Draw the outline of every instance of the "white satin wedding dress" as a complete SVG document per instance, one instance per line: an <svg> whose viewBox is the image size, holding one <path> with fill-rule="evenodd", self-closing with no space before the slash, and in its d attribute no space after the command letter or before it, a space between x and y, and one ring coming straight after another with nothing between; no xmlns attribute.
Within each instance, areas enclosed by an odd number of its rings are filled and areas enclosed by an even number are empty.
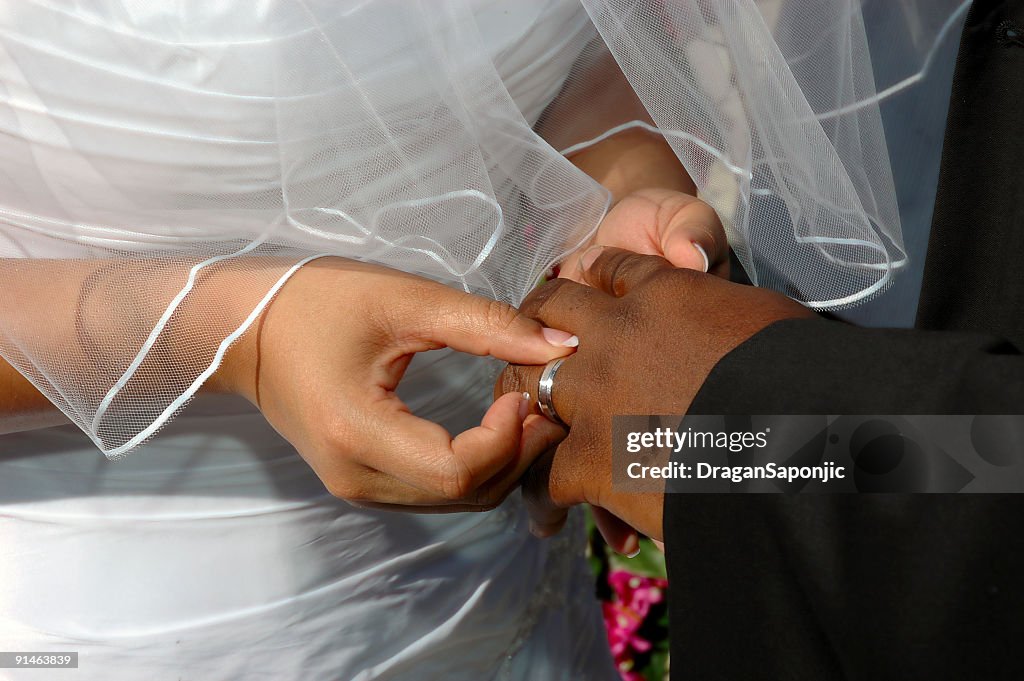
<svg viewBox="0 0 1024 681"><path fill-rule="evenodd" d="M0 670L0 679L74 679L104 681L302 681L362 679L502 679L524 681L615 678L583 550L583 537L578 522L549 542L532 538L517 494L493 513L421 516L359 510L329 496L303 460L248 406L226 398L200 398L163 430L159 438L122 462L110 463L79 429L71 426L0 437L0 650L79 652L78 670ZM535 118L556 93L572 63L573 54L549 57L591 25L577 0L475 0L478 23L498 69L522 110ZM452 354L432 353L417 358L401 390L414 411L457 432L476 423L490 398L495 366ZM35 49L41 59L62 49L58 35L49 45L20 46L22 56ZM11 138L0 135L0 165L17 153Z"/></svg>

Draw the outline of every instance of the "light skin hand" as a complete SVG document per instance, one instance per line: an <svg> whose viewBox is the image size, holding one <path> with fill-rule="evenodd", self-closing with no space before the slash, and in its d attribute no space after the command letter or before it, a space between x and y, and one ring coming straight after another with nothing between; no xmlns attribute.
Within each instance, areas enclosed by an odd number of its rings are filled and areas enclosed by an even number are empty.
<svg viewBox="0 0 1024 681"><path fill-rule="evenodd" d="M675 266L710 273L727 278L729 265L727 240L720 220L711 206L691 195L664 188L648 188L629 193L611 209L602 222L588 247L579 251L563 263L560 276L585 284L579 258L591 247L609 246L647 255L657 255L665 258Z"/></svg>
<svg viewBox="0 0 1024 681"><path fill-rule="evenodd" d="M202 388L205 392L238 393L258 406L273 426L299 450L332 493L358 504L424 512L486 509L498 504L514 486L530 461L561 437L561 430L540 416L528 414L520 392L502 397L489 409L480 426L453 437L439 425L415 417L393 393L414 353L443 347L525 363L541 363L572 352L569 334L544 327L507 306L390 269L336 258L323 258L307 264L292 276L254 325L231 347L217 371ZM171 264L157 261L112 269L112 261L53 261L3 261L9 293L17 300L53 300L46 317L34 314L23 304L11 319L47 342L46 354L103 382L114 382L134 352L121 335L122 317L156 318L183 281ZM220 324L180 324L171 328L210 334L208 339L167 337L167 356L177 347L213 347L246 316L263 289L250 284L256 276L269 287L292 263L263 259L249 263L241 260L201 281L179 310L182 317L225 306ZM67 423L65 416L9 364L0 361L0 433ZM125 287L125 280L138 271L139 287ZM171 372L174 364L158 364Z"/></svg>
<svg viewBox="0 0 1024 681"><path fill-rule="evenodd" d="M547 329L502 303L466 294L428 280L377 266L330 258L309 262L285 285L256 328L231 350L219 381L224 389L242 394L259 407L270 423L300 452L332 494L359 505L422 512L454 512L494 508L513 489L531 461L561 436L560 430L539 416L530 416L521 391L499 397L484 416L481 425L453 437L442 426L414 416L394 392L415 353L445 347L477 355L491 355L510 362L541 364L572 352L570 334Z"/></svg>
<svg viewBox="0 0 1024 681"><path fill-rule="evenodd" d="M728 244L721 222L711 206L696 198L696 186L665 139L644 129L628 129L573 155L569 160L608 189L612 196L612 207L591 239L561 264L560 276L580 282L579 257L590 247L596 245L617 247L643 254L660 255L676 266L711 272L720 276L728 276Z"/></svg>

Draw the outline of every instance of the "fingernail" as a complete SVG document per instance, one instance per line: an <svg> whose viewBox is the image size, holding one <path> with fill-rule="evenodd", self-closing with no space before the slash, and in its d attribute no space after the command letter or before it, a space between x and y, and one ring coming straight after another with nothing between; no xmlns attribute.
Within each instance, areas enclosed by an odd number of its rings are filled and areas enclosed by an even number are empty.
<svg viewBox="0 0 1024 681"><path fill-rule="evenodd" d="M518 412L520 421L524 421L529 413L530 395L528 392L522 392Z"/></svg>
<svg viewBox="0 0 1024 681"><path fill-rule="evenodd" d="M694 247L698 252L702 258L704 263L703 268L703 272L707 273L709 271L710 263L709 258L705 250L697 241L692 242Z"/></svg>
<svg viewBox="0 0 1024 681"><path fill-rule="evenodd" d="M631 534L627 539L623 547L623 554L628 558L635 558L640 552L639 537L635 534Z"/></svg>
<svg viewBox="0 0 1024 681"><path fill-rule="evenodd" d="M589 269L600 255L605 247L600 245L595 245L590 247L581 254L579 262L580 271L585 271Z"/></svg>
<svg viewBox="0 0 1024 681"><path fill-rule="evenodd" d="M545 327L542 330L543 337L552 345L559 347L570 347L574 348L579 346L579 340L577 336L564 331Z"/></svg>

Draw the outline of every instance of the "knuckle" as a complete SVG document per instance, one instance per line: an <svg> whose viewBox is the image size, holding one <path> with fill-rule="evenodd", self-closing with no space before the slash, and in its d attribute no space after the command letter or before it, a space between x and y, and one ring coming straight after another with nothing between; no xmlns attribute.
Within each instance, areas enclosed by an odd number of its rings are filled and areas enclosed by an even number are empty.
<svg viewBox="0 0 1024 681"><path fill-rule="evenodd" d="M483 303L483 317L489 327L502 330L506 330L512 327L516 322L520 315L519 311L512 307L500 301L485 299Z"/></svg>
<svg viewBox="0 0 1024 681"><path fill-rule="evenodd" d="M344 477L339 478L338 477L323 480L326 489L333 497L347 501L355 504L369 500L366 490L360 485Z"/></svg>
<svg viewBox="0 0 1024 681"><path fill-rule="evenodd" d="M524 392L526 381L526 373L523 366L510 364L505 368L500 376L499 382L502 395L510 392Z"/></svg>
<svg viewBox="0 0 1024 681"><path fill-rule="evenodd" d="M560 297L566 286L575 283L565 279L555 279L535 289L529 294L520 307L520 312L529 317L542 320L546 311L551 309L552 303Z"/></svg>
<svg viewBox="0 0 1024 681"><path fill-rule="evenodd" d="M438 493L447 501L458 501L465 500L473 493L475 485L472 473L464 463L458 459L451 459L451 463L446 467L438 482Z"/></svg>
<svg viewBox="0 0 1024 681"><path fill-rule="evenodd" d="M550 291L540 304L536 317L546 325L569 331L585 332L590 326L586 320L593 310L597 303L594 297L592 288L568 279L561 279L552 285Z"/></svg>
<svg viewBox="0 0 1024 681"><path fill-rule="evenodd" d="M361 466L354 461L356 442L350 429L341 424L333 424L322 428L316 450L316 459L326 463L327 470L317 471L328 493L335 497L348 501L371 500L370 490L360 481Z"/></svg>
<svg viewBox="0 0 1024 681"><path fill-rule="evenodd" d="M550 505L556 508L566 508L576 504L575 496L568 493L566 486L556 481L551 482L548 492L548 496Z"/></svg>
<svg viewBox="0 0 1024 681"><path fill-rule="evenodd" d="M534 288L523 300L519 306L520 313L528 317L532 318L536 317L537 311L548 294L550 287L554 282L549 282Z"/></svg>
<svg viewBox="0 0 1024 681"><path fill-rule="evenodd" d="M663 259L659 256L637 254L629 252L615 253L615 260L610 265L605 281L610 282L610 289L616 297L626 297L630 289L646 286L651 278L653 276L665 269Z"/></svg>
<svg viewBox="0 0 1024 681"><path fill-rule="evenodd" d="M568 508L583 500L578 495L570 491L570 484L566 479L557 476L553 476L548 482L548 487L546 491L549 506L556 508Z"/></svg>
<svg viewBox="0 0 1024 681"><path fill-rule="evenodd" d="M380 305L368 300L367 304L360 306L366 315L366 320L370 327L388 337L401 337L409 321L417 318L418 306L423 300L434 306L437 297L435 291L422 285L418 282L411 283L403 296L391 296L387 305Z"/></svg>
<svg viewBox="0 0 1024 681"><path fill-rule="evenodd" d="M615 252L602 254L597 260L592 267L597 279L607 283L612 293L616 296L622 296L625 291L625 272L630 254L624 251L616 250Z"/></svg>

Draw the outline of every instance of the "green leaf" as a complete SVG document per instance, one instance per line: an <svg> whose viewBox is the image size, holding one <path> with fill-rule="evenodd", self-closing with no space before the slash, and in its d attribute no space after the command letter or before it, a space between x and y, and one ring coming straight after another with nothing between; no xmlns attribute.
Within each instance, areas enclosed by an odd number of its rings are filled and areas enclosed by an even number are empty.
<svg viewBox="0 0 1024 681"><path fill-rule="evenodd" d="M653 542L645 538L640 541L641 548L640 553L632 559L609 551L612 569L620 569L644 576L666 578L665 557Z"/></svg>

